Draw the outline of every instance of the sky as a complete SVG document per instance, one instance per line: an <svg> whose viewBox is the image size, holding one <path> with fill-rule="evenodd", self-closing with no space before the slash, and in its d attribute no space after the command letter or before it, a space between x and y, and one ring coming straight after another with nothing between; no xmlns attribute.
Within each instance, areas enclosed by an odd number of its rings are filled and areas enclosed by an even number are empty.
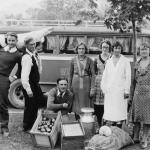
<svg viewBox="0 0 150 150"><path fill-rule="evenodd" d="M23 12L27 9L31 7L38 7L39 5L39 1L42 1L40 0L0 0L0 12L7 13L11 13L15 14Z"/></svg>
<svg viewBox="0 0 150 150"><path fill-rule="evenodd" d="M25 10L29 9L27 8L36 7L40 7L40 6L39 2L43 0L0 0L0 20L6 19L5 18L6 15L14 14L14 15L22 13L24 15L22 16L26 18L27 13L26 15ZM103 9L105 8L107 3L106 4L106 0L100 0L99 2L102 9L98 9L102 11L98 12L102 14L103 13L104 13Z"/></svg>

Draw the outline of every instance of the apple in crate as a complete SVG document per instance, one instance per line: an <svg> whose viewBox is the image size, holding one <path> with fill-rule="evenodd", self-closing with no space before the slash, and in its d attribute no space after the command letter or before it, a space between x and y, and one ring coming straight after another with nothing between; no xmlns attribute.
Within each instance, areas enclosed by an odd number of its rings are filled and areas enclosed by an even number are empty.
<svg viewBox="0 0 150 150"><path fill-rule="evenodd" d="M38 124L38 129L37 127L38 131L39 131L43 133L50 133L52 129L52 127L53 127L56 120L56 118L52 118L42 117L42 121Z"/></svg>

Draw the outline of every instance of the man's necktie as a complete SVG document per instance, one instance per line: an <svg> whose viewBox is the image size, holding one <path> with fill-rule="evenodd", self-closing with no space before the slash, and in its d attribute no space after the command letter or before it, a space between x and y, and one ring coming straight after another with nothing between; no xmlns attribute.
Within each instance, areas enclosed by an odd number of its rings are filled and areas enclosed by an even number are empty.
<svg viewBox="0 0 150 150"><path fill-rule="evenodd" d="M34 54L34 57L37 63L37 65L39 65L39 61L38 54L36 51Z"/></svg>
<svg viewBox="0 0 150 150"><path fill-rule="evenodd" d="M37 52L35 52L34 55L34 57L36 61L38 68L40 75L42 71L42 66Z"/></svg>
<svg viewBox="0 0 150 150"><path fill-rule="evenodd" d="M62 98L63 98L63 92L60 92L59 97Z"/></svg>

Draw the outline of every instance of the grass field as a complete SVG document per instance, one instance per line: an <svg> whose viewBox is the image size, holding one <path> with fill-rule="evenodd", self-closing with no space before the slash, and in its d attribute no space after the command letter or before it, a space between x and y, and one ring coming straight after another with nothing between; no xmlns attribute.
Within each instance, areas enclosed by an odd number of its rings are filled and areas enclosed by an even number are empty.
<svg viewBox="0 0 150 150"><path fill-rule="evenodd" d="M4 136L0 135L0 150L50 150L47 148L37 148L33 146L31 139L30 134L26 133L22 131L22 125L23 111L21 110L12 109L8 112L10 112L10 116L9 125L10 133L9 137L2 137Z"/></svg>
<svg viewBox="0 0 150 150"><path fill-rule="evenodd" d="M12 109L8 112L10 112L10 118L9 125L10 133L9 137L5 138L0 135L0 150L52 150L49 148L37 148L33 146L31 138L29 134L22 131L22 123L23 111L21 110ZM121 149L124 150L141 150L139 145L134 145ZM61 149L57 146L54 150L59 150ZM145 149L146 150L150 150L150 146L149 148Z"/></svg>

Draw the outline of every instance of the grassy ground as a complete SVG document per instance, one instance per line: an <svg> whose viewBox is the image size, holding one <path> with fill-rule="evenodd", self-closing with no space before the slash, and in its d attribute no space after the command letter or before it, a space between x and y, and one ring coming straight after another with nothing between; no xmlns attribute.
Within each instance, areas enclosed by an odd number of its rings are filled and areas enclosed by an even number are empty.
<svg viewBox="0 0 150 150"><path fill-rule="evenodd" d="M25 134L22 130L22 125L23 111L17 110L12 110L11 108L10 113L11 111L10 116L9 125L10 133L9 137L2 137L4 136L0 135L0 150L50 150L50 148L38 148L34 147L32 142L30 134L26 133ZM58 150L58 148L57 148L54 150Z"/></svg>
<svg viewBox="0 0 150 150"><path fill-rule="evenodd" d="M10 119L9 123L10 133L9 137L5 138L0 135L0 150L51 150L51 148L38 148L34 147L31 139L30 135L27 133L22 132L22 123L23 111L14 109L13 111L11 108L10 113ZM123 150L140 150L140 146L138 145L133 145L122 149ZM56 146L55 150L60 150L59 146ZM150 148L150 147L146 149L144 150L149 150Z"/></svg>

